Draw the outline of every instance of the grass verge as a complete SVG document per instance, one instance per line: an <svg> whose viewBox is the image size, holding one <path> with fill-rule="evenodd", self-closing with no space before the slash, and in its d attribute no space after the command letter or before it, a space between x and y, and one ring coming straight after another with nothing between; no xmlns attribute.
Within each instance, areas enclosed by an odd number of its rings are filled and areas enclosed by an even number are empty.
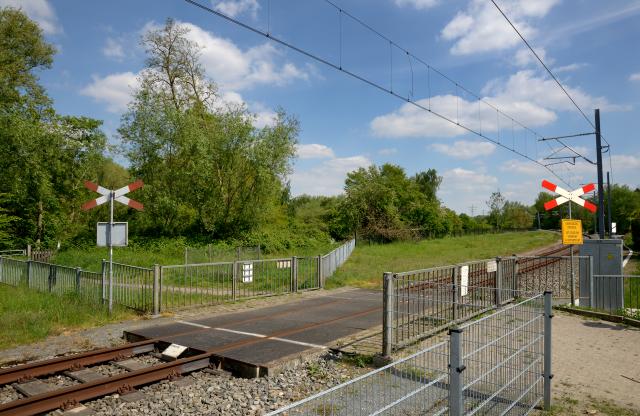
<svg viewBox="0 0 640 416"><path fill-rule="evenodd" d="M129 310L114 307L114 313L110 316L106 308L98 307L85 301L74 295L60 295L38 292L21 287L14 287L0 284L0 349L4 349L41 340L51 335L59 335L71 330L100 326L110 322L125 320L134 317L135 313Z"/></svg>
<svg viewBox="0 0 640 416"><path fill-rule="evenodd" d="M380 288L382 284L382 274L387 271L396 272L407 271L474 260L484 259L496 256L503 256L526 251L558 242L559 238L556 233L536 231L532 232L519 232L473 236L456 237L416 242L401 242L382 245L369 245L358 246L347 262L327 282L327 287L332 288L344 286L351 286L367 288Z"/></svg>

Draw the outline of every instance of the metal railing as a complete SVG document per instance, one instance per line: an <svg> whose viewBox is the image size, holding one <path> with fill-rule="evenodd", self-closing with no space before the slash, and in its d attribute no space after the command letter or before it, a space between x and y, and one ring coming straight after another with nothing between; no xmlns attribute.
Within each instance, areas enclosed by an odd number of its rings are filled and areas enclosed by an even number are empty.
<svg viewBox="0 0 640 416"><path fill-rule="evenodd" d="M154 300L154 273L154 269L128 265L113 262L113 302L129 308L144 312L153 310ZM108 300L108 262L103 261L103 268L105 279L105 289L103 292L103 299Z"/></svg>
<svg viewBox="0 0 640 416"><path fill-rule="evenodd" d="M270 413L266 416L285 415L345 415L450 415L455 416L479 414L525 415L542 402L546 410L551 406L551 292L546 292L514 303L476 321L472 321L450 331L448 339L390 364Z"/></svg>
<svg viewBox="0 0 640 416"><path fill-rule="evenodd" d="M383 355L388 355L393 351L429 336L465 319L501 306L518 298L525 298L544 291L552 291L558 299L575 300L580 296L579 285L583 275L589 276L592 270L589 257L531 257L521 257L513 256L398 273L385 273L383 277L384 304L383 321Z"/></svg>
<svg viewBox="0 0 640 416"><path fill-rule="evenodd" d="M333 275L339 266L340 267L349 258L355 248L356 240L352 239L322 257L322 278L325 279Z"/></svg>
<svg viewBox="0 0 640 416"><path fill-rule="evenodd" d="M223 302L316 289L321 288L320 269L320 257L295 257L264 260L253 260L219 263L160 266L160 296L159 309L167 310L191 306L217 304Z"/></svg>
<svg viewBox="0 0 640 416"><path fill-rule="evenodd" d="M626 316L640 320L640 275L593 275L590 290L591 296L587 305L593 309L605 311L612 314Z"/></svg>

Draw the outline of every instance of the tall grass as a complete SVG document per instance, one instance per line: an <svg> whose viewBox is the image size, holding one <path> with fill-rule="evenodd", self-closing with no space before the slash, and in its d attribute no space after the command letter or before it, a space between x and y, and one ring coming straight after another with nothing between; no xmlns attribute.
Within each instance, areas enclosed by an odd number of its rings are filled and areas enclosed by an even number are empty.
<svg viewBox="0 0 640 416"><path fill-rule="evenodd" d="M519 253L558 242L560 238L555 233L535 231L533 232L519 232L473 236L456 237L416 242L400 242L382 245L363 245L357 246L354 252L347 262L327 282L327 287L352 286L368 288L380 288L382 284L382 273L387 272L396 272L413 270L499 256L504 256Z"/></svg>
<svg viewBox="0 0 640 416"><path fill-rule="evenodd" d="M131 318L135 316L134 312L118 307L114 308L114 313L110 316L107 309L88 302L73 294L61 295L37 292L23 287L16 287L0 284L0 350L18 345L39 341L51 335L57 335L73 329L101 326L107 323Z"/></svg>

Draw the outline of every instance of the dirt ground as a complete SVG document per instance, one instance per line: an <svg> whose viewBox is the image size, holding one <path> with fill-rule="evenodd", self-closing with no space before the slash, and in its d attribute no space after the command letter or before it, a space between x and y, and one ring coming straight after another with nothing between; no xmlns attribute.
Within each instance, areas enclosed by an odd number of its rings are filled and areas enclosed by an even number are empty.
<svg viewBox="0 0 640 416"><path fill-rule="evenodd" d="M640 329L592 319L580 317L556 311L553 321L553 391L555 402L553 414L596 414L619 415L640 415Z"/></svg>

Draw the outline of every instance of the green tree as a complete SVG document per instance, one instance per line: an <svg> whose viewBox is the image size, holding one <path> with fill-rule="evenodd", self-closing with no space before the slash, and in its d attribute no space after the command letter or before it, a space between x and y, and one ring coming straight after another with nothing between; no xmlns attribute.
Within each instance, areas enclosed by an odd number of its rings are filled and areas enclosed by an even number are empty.
<svg viewBox="0 0 640 416"><path fill-rule="evenodd" d="M488 201L486 202L489 209L488 222L496 228L499 229L503 228L504 216L504 208L507 201L506 200L499 191L497 191L492 193Z"/></svg>
<svg viewBox="0 0 640 416"><path fill-rule="evenodd" d="M150 31L143 36L142 42L147 52L147 67L141 75L139 88L122 121L119 131L125 145L126 153L131 163L130 172L145 181L146 186L142 193L148 208L145 218L148 229L171 235L193 231L219 237L229 237L251 229L264 222L281 205L283 193L286 189L286 177L290 173L299 127L297 120L279 111L273 125L260 129L254 127L254 116L243 106L231 106L216 100L216 86L205 75L199 59L199 46L188 39L188 28L169 19L164 27Z"/></svg>

